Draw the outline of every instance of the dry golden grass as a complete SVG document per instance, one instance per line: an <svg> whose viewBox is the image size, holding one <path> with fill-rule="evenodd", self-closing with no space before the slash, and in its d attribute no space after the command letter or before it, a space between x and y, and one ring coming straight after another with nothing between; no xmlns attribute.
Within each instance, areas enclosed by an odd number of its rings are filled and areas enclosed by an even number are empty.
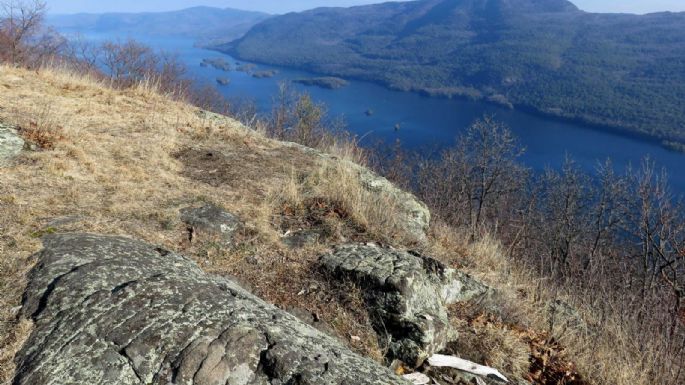
<svg viewBox="0 0 685 385"><path fill-rule="evenodd" d="M486 234L474 242L469 241L469 236L446 226L435 224L432 230L431 252L447 263L461 268L496 290L499 294L495 299L478 304L478 310L499 320L497 324L503 329L497 331L490 322L475 326L472 322L467 325L462 318L455 321L466 335L468 345L491 361L510 368L520 368L521 352L511 331L519 331L519 339L535 344L551 344L551 355L560 354L561 368L576 368L586 382L595 384L630 385L654 385L654 373L650 373L650 368L658 367L656 346L636 346L635 341L623 328L620 321L609 317L599 321L591 310L573 301L573 293L563 293L553 290L554 285L548 285L533 276L532 269L517 264L508 257L500 242ZM563 322L549 310L548 303L559 300L572 305L585 325L574 325ZM496 353L498 344L500 350L513 352L508 358ZM533 351L533 356L540 352Z"/></svg>
<svg viewBox="0 0 685 385"><path fill-rule="evenodd" d="M492 323L488 323L477 326L462 319L455 319L452 324L459 333L459 339L449 348L456 353L460 353L463 358L497 368L504 373L508 373L513 378L522 378L529 370L530 365L529 361L530 353L529 345L524 341L513 331Z"/></svg>
<svg viewBox="0 0 685 385"><path fill-rule="evenodd" d="M24 153L11 167L0 169L0 385L12 381L13 357L32 328L30 322L15 319L27 273L34 263L31 256L41 248L39 235L55 231L82 231L133 236L191 256L207 271L233 276L263 298L284 308L301 308L317 315L344 341L360 352L380 360L383 355L371 327L359 292L354 287L331 284L316 270L316 259L330 244L347 240L375 240L405 247L408 243L395 214L397 203L390 197L365 190L349 161L361 160L355 148L336 144L329 150L339 158L323 157L268 139L228 118L201 113L198 109L161 95L150 84L117 91L92 79L57 69L45 69L35 72L0 66L0 121L18 126L27 139L37 142L39 150ZM525 266L515 266L495 239L485 236L475 242L446 225L433 224L430 244L423 249L454 267L460 267L498 290L499 296L483 307L503 322L479 327L460 323L471 332L463 342L481 353L485 361L517 375L524 365L525 347L510 325L547 332L551 318L544 303L563 297L532 278ZM554 328L548 331L566 347L566 354L593 384L651 384L644 368L650 361L650 348L637 349L617 324L608 319L592 337L585 329ZM246 227L236 247L228 250L210 242L188 244L185 227L179 220L178 209L206 202L217 204L245 219ZM281 242L284 231L314 228L326 232L317 244L292 251ZM592 313L580 308L580 314L589 324L594 322Z"/></svg>
<svg viewBox="0 0 685 385"><path fill-rule="evenodd" d="M9 383L13 372L13 356L30 331L30 324L15 319L25 281L25 275L35 261L30 257L41 249L40 234L56 231L76 231L126 235L182 252L194 258L208 271L235 275L259 295L280 306L302 306L322 316L344 340L360 351L379 358L378 348L359 299L352 295L318 301L316 296L296 295L311 278L313 263L327 245L315 245L304 250L290 250L282 245L279 219L287 202L303 203L305 198L321 198L330 202L341 200L350 216L330 226L345 227L349 221L374 230L373 235L383 239L393 239L397 234L372 225L392 221L387 199L363 194L343 164L359 154L343 146L336 149L339 160L321 157L269 139L229 118L203 113L196 108L159 94L151 84L124 90L115 90L93 79L58 69L24 70L0 65L0 120L17 127L26 139L37 145L36 151L25 151L10 167L0 169L0 352L0 383ZM243 218L247 229L241 242L234 250L222 250L210 243L188 245L185 226L179 220L178 209L202 202L212 202ZM202 152L207 150L221 154L219 167L212 169L213 164L183 156L184 152ZM300 173L302 184L293 186L292 169ZM216 175L213 179L203 180L200 175Z"/></svg>
<svg viewBox="0 0 685 385"><path fill-rule="evenodd" d="M270 193L271 201L279 205L293 207L307 206L312 203L312 199L324 198L340 218L329 225L343 225L349 229L339 229L338 234L346 238L361 240L360 237L392 244L405 245L412 243L412 238L404 232L401 222L403 218L392 214L399 210L396 200L390 196L370 191L364 187L355 168L346 161L321 163L313 172L303 173L297 169L291 169L288 181Z"/></svg>

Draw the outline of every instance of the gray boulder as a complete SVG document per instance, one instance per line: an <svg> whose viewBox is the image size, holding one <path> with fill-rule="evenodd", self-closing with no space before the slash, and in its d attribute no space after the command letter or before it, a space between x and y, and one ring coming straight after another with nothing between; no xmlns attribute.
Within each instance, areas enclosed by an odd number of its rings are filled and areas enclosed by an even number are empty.
<svg viewBox="0 0 685 385"><path fill-rule="evenodd" d="M327 274L338 280L351 280L362 288L374 325L381 338L388 338L390 359L399 359L411 366L419 367L425 359L443 349L447 343L456 337L450 327L445 305L470 299L474 296L480 294L482 289L467 276L453 269L449 269L434 259L414 253L371 244L338 246L331 252L321 257L319 262Z"/></svg>
<svg viewBox="0 0 685 385"><path fill-rule="evenodd" d="M219 207L212 204L208 204L197 208L186 208L181 210L181 220L188 225L189 237L191 242L196 238L215 239L220 241L225 244L232 244L235 233L241 228L242 223L238 217L225 211Z"/></svg>
<svg viewBox="0 0 685 385"><path fill-rule="evenodd" d="M193 262L177 254L123 237L82 234L48 235L44 240L44 250L37 255L37 266L30 272L21 314L34 320L35 328L16 359L18 368L13 385L69 384L116 384L120 385L179 384L209 385L230 384L407 384L403 380L374 362L353 353L334 339L248 293L231 280L206 274Z"/></svg>
<svg viewBox="0 0 685 385"><path fill-rule="evenodd" d="M0 123L0 166L6 165L8 161L20 153L24 146L24 140L19 136L15 130L10 127Z"/></svg>
<svg viewBox="0 0 685 385"><path fill-rule="evenodd" d="M443 283L441 295L444 301L447 305L479 299L493 292L493 289L474 278L470 275L458 270L452 269L443 269Z"/></svg>

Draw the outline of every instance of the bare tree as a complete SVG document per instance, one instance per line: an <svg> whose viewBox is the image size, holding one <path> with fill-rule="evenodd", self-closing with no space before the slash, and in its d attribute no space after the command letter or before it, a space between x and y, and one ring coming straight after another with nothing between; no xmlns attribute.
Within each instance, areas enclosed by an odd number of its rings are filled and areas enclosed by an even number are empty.
<svg viewBox="0 0 685 385"><path fill-rule="evenodd" d="M524 148L520 146L510 130L504 125L487 116L473 124L460 144L467 155L467 161L473 166L470 171L472 184L470 187L471 191L471 199L474 203L471 213L473 233L481 227L483 222L486 208L510 194L519 190L525 172L516 161L524 152Z"/></svg>
<svg viewBox="0 0 685 385"><path fill-rule="evenodd" d="M80 73L98 71L98 67L102 52L101 46L99 44L95 44L89 41L80 34L77 34L71 38L65 48L65 57Z"/></svg>
<svg viewBox="0 0 685 385"><path fill-rule="evenodd" d="M543 220L539 227L540 233L545 235L548 252L553 270L557 274L572 274L573 257L581 255L583 237L587 229L588 218L586 217L590 203L592 199L589 189L590 183L587 175L581 171L571 159L567 158L560 173L548 169L542 179L545 187L546 197L544 197Z"/></svg>
<svg viewBox="0 0 685 385"><path fill-rule="evenodd" d="M293 91L287 83L280 83L278 92L273 99L271 116L265 121L261 122L265 127L266 134L271 137L283 140L296 142L311 147L324 149L335 144L346 143L356 148L356 138L344 130L344 122L340 120L329 119L325 106L313 100L308 93L301 93Z"/></svg>
<svg viewBox="0 0 685 385"><path fill-rule="evenodd" d="M43 23L46 10L46 2L39 0L4 0L0 2L0 43L3 52L1 54L3 60L16 64L26 63L31 52L31 47L42 46L46 46L53 47L53 44L47 45L47 37L38 37L43 28Z"/></svg>
<svg viewBox="0 0 685 385"><path fill-rule="evenodd" d="M186 77L187 73L187 68L179 59L178 55L166 52L162 52L158 54L158 62L156 70L156 78L160 91L169 94L175 94L182 98L187 99L187 94L193 89L191 80Z"/></svg>
<svg viewBox="0 0 685 385"><path fill-rule="evenodd" d="M267 125L267 132L269 136L279 139L285 139L288 131L292 123L291 120L291 112L296 96L287 83L281 81L278 85L278 93L274 96L272 104L272 116L270 121Z"/></svg>
<svg viewBox="0 0 685 385"><path fill-rule="evenodd" d="M159 59L151 48L134 40L128 40L124 42L105 42L101 48L101 62L107 74L112 81L124 86L129 86L135 83L143 80L147 77L156 72L159 63Z"/></svg>
<svg viewBox="0 0 685 385"><path fill-rule="evenodd" d="M625 179L615 174L611 160L597 166L597 183L590 185L590 194L593 198L590 208L589 219L591 226L588 230L589 242L589 252L584 254L583 270L591 270L595 268L598 256L606 254L616 247L617 234L623 224L623 215L621 208L625 206L625 200L627 189Z"/></svg>
<svg viewBox="0 0 685 385"><path fill-rule="evenodd" d="M491 219L499 216L501 206L506 205L512 196L520 192L527 178L527 170L518 164L517 159L524 151L508 128L489 117L475 121L458 141L455 147L443 151L437 159L422 159L417 166L417 187L419 195L431 205L442 219L453 225L464 225L470 227L472 238Z"/></svg>

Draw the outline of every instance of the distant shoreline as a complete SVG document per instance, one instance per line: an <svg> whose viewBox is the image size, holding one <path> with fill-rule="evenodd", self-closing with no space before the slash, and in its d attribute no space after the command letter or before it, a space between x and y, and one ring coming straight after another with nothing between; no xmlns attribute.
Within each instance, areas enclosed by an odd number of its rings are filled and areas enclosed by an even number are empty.
<svg viewBox="0 0 685 385"><path fill-rule="evenodd" d="M553 121L560 122L579 124L591 129L655 144L667 150L685 155L685 142L669 137L663 137L652 135L627 127L595 122L582 118L565 116L544 111L534 107L522 104L512 104L506 105L500 102L490 100L483 96L476 98L461 94L440 95L425 89L402 89L381 81L362 77L346 76L339 74L318 72L306 67L289 66L263 62L242 58L238 53L232 50L224 50L214 47L207 47L206 49L229 55L234 58L252 63L309 72L312 76L331 77L338 77L343 79L370 83L378 85L393 91L414 93L426 98L437 99L449 99L473 101L507 109L513 109L533 116L542 117Z"/></svg>

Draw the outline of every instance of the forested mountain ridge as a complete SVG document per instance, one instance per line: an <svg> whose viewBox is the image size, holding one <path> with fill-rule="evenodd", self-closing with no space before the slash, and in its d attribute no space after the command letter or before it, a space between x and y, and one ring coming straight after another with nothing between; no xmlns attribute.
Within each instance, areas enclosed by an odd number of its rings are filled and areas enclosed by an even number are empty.
<svg viewBox="0 0 685 385"><path fill-rule="evenodd" d="M668 141L685 142L685 34L685 13L660 13L644 15L585 13L566 0L421 0L346 8L323 8L276 17L258 24L239 40L217 47L247 60L297 67L325 74L376 81L396 89L418 91L433 95L464 96L530 109L543 113L637 132Z"/></svg>
<svg viewBox="0 0 685 385"><path fill-rule="evenodd" d="M227 41L240 37L257 23L267 19L270 15L259 12L246 11L228 8L219 8L198 6L177 11L165 12L84 14L64 15L52 15L48 17L48 24L60 30L87 31L101 33L127 33L133 36L140 34L166 36L182 36L205 40L216 39Z"/></svg>

